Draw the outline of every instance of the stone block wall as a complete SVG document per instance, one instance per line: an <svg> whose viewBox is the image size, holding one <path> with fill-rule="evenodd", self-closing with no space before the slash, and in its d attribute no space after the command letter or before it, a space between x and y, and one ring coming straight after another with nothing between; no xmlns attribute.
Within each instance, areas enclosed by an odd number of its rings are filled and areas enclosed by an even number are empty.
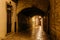
<svg viewBox="0 0 60 40"><path fill-rule="evenodd" d="M51 8L50 11L50 16L49 14L50 18L50 32L52 40L60 40L60 0L50 0L50 4Z"/></svg>
<svg viewBox="0 0 60 40"><path fill-rule="evenodd" d="M46 12L49 4L48 0L19 0L18 2L17 9L17 13L18 13L25 8L31 7L34 6L44 11L45 12Z"/></svg>

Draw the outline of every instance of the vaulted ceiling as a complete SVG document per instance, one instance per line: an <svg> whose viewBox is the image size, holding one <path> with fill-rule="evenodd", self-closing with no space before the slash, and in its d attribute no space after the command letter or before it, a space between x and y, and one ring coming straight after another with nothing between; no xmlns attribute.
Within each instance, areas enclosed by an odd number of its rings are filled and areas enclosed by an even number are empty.
<svg viewBox="0 0 60 40"><path fill-rule="evenodd" d="M49 0L17 0L19 1L15 0L15 1L19 2L17 4L17 12L18 12L24 9L25 8L31 7L34 6L44 11L45 12L47 12L49 5Z"/></svg>

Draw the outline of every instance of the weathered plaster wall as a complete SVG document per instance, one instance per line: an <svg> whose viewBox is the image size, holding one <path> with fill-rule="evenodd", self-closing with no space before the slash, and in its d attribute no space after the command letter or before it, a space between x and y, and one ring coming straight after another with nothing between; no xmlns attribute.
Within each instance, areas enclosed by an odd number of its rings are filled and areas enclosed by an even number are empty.
<svg viewBox="0 0 60 40"><path fill-rule="evenodd" d="M5 37L7 30L6 32L7 28L7 17L6 6L6 2L10 2L7 0L0 0L0 39Z"/></svg>
<svg viewBox="0 0 60 40"><path fill-rule="evenodd" d="M12 16L11 19L12 17L12 21L11 24L12 22L11 32L14 32L14 26L16 13L16 4L10 0L0 0L0 39L5 38L5 37L7 33L7 13L6 2L8 3L11 2L12 6Z"/></svg>

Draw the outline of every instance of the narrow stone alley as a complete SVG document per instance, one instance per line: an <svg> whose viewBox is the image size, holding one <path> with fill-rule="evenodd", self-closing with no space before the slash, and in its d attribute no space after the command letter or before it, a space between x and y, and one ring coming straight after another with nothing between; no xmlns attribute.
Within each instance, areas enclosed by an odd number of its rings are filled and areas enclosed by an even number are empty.
<svg viewBox="0 0 60 40"><path fill-rule="evenodd" d="M39 30L41 30L39 35L38 33L38 36L40 36L33 39L34 36L29 37L25 35L24 37L22 34L18 33L14 33L9 35L4 39L2 40L49 40L49 38L47 34L41 29Z"/></svg>
<svg viewBox="0 0 60 40"><path fill-rule="evenodd" d="M26 37L22 36L19 34L10 34L10 36L6 36L8 37L3 40L33 40L29 37ZM40 40L49 40L46 34L44 32L41 38L40 36Z"/></svg>

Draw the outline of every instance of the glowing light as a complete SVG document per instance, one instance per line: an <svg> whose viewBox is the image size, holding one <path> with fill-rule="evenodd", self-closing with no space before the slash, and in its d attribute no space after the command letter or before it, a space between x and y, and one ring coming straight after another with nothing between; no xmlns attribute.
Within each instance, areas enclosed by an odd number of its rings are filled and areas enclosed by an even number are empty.
<svg viewBox="0 0 60 40"><path fill-rule="evenodd" d="M32 27L33 25L32 29L33 27L32 33L35 40L41 40L43 28L43 24L42 21L43 21L41 16L35 15L37 16L32 17Z"/></svg>
<svg viewBox="0 0 60 40"><path fill-rule="evenodd" d="M35 17L36 16L32 17L32 21L35 21Z"/></svg>

